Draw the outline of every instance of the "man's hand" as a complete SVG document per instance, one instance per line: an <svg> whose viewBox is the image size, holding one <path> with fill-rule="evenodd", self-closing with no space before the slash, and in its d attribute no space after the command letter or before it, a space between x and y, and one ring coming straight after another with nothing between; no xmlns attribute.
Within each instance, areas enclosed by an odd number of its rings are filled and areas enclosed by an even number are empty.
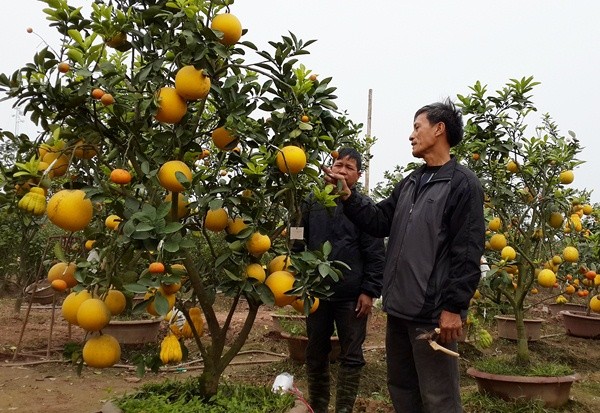
<svg viewBox="0 0 600 413"><path fill-rule="evenodd" d="M323 166L321 167L325 174L324 178L327 183L337 185L339 181L341 183L342 187L340 194L340 198L344 201L351 195L351 191L348 185L344 176L340 174L334 173L329 167Z"/></svg>
<svg viewBox="0 0 600 413"><path fill-rule="evenodd" d="M439 338L442 343L446 343L450 342L455 341L462 335L462 322L460 314L453 313L443 310L440 316L439 324L440 332Z"/></svg>
<svg viewBox="0 0 600 413"><path fill-rule="evenodd" d="M371 309L373 305L373 298L365 294L361 294L358 299L355 311L357 313L356 316L358 318L365 316L367 316L371 313Z"/></svg>

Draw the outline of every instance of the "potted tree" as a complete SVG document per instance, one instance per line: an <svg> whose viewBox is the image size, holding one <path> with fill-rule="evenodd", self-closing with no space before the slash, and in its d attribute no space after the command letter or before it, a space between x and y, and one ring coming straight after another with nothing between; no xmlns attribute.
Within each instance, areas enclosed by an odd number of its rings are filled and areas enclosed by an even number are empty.
<svg viewBox="0 0 600 413"><path fill-rule="evenodd" d="M479 290L483 298L509 309L515 326L513 338L516 345L514 364L525 370L532 362L528 344L531 335L526 328L526 312L538 303L547 300L554 300L568 284L568 274L574 273L585 259L581 245L588 242L585 231L588 221L578 207L588 203L589 193L570 188L575 175L573 169L582 162L576 158L582 147L572 131L564 137L549 115L542 115L540 124L534 128L527 122L537 110L531 99L532 90L538 83L531 77L512 80L494 94L490 94L485 86L478 82L472 87L470 95L458 96L467 119L464 143L458 151L480 178L485 191L485 209L489 223L485 257L491 268L482 279ZM490 382L489 373L470 368L468 372L477 379L481 390L491 391L481 383ZM577 378L573 373L559 379L545 380L564 386ZM556 406L567 401L562 391L560 399L547 401L548 405ZM520 397L519 391L513 391L509 396ZM506 392L499 390L496 394L506 396ZM506 381L506 376L496 380ZM547 394L560 394L552 391Z"/></svg>
<svg viewBox="0 0 600 413"><path fill-rule="evenodd" d="M357 137L360 128L337 110L331 78L319 78L297 61L310 44L290 34L270 43L269 50L260 50L245 37L240 22L223 2L201 1L196 3L105 1L95 1L89 16L64 2L49 2L44 11L63 39L56 49L48 45L37 52L32 62L9 76L0 74L0 91L24 108L41 132L38 138L22 139L15 155L14 173L20 171L18 164L31 160L33 173L47 177L37 183L49 190L29 212L39 214L47 202L46 214L35 222L39 226L49 221L69 233L78 232L96 243L99 259L93 264L80 255L77 260L80 293L66 298L63 310L90 331L82 356L90 366L107 367L119 360L118 341L101 332L111 317L96 299L104 302L111 289L145 296L138 308L163 317L175 308L182 312L205 364L195 387L206 401L215 395L223 371L244 344L261 304L279 305L300 295L310 308L315 297L328 292L319 283L340 276L333 264L314 255L298 254L296 275L284 270L272 273L266 280L247 271L251 265L263 266L271 253L290 253L291 228L300 221L299 203L311 191L326 204L335 198L319 177L319 169L338 145L363 145ZM226 335L241 299L248 304L243 325L230 342ZM190 313L182 298L201 308L209 334L201 338ZM170 350L163 362L180 362L182 340L173 340L169 332L164 347ZM219 320L214 306L217 292L231 298L227 318ZM260 57L257 65L244 62L247 52ZM177 263L186 267L183 275L172 272ZM11 192L15 205L25 195ZM13 187L19 175L15 173L8 184ZM86 317L78 317L81 309L86 308ZM179 284L177 291L167 288ZM4 139L12 136L2 131Z"/></svg>

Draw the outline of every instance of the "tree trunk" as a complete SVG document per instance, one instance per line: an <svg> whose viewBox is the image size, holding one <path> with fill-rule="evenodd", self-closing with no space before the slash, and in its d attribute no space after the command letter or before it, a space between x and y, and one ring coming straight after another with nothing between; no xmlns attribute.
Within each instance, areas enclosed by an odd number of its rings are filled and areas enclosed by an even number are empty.
<svg viewBox="0 0 600 413"><path fill-rule="evenodd" d="M530 359L527 337L524 320L524 312L520 309L515 309L515 317L517 333L517 352L516 359L517 363L521 365L525 365L529 363Z"/></svg>

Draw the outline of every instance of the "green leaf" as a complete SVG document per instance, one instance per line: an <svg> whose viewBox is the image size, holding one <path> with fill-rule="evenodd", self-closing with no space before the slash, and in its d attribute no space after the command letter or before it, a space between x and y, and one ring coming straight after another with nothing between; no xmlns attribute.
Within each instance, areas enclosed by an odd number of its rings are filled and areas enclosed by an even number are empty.
<svg viewBox="0 0 600 413"><path fill-rule="evenodd" d="M57 259L61 261L66 262L67 260L63 249L59 241L54 245L53 250L54 254Z"/></svg>
<svg viewBox="0 0 600 413"><path fill-rule="evenodd" d="M131 283L133 284L125 284L123 287L125 290L134 293L146 293L147 291L147 287L136 283Z"/></svg>
<svg viewBox="0 0 600 413"><path fill-rule="evenodd" d="M165 227L162 232L165 234L170 234L178 231L182 229L184 225L179 222L169 222Z"/></svg>
<svg viewBox="0 0 600 413"><path fill-rule="evenodd" d="M167 251L173 253L178 251L179 249L179 242L176 241L171 239L167 239L163 244L163 248Z"/></svg>

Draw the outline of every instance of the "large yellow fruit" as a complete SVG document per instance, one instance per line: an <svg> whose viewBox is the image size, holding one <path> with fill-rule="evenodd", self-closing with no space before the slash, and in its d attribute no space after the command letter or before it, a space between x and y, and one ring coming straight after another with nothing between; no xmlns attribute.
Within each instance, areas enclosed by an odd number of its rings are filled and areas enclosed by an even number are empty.
<svg viewBox="0 0 600 413"><path fill-rule="evenodd" d="M86 290L78 292L73 292L68 295L63 302L61 309L61 313L64 319L71 324L78 325L77 316L78 311L81 304L88 299L92 299L92 295Z"/></svg>
<svg viewBox="0 0 600 413"><path fill-rule="evenodd" d="M118 341L111 335L104 334L89 338L83 348L82 356L84 361L88 366L98 368L104 368L111 367L119 361L121 354L121 349Z"/></svg>
<svg viewBox="0 0 600 413"><path fill-rule="evenodd" d="M81 190L69 190L65 189L58 192L51 197L47 206L47 214L50 221L59 227L67 231L77 231L86 228L92 219L93 213L93 207L89 198L85 198L85 193Z"/></svg>
<svg viewBox="0 0 600 413"><path fill-rule="evenodd" d="M508 171L512 173L516 173L519 171L519 167L517 163L515 161L511 160L507 163L506 169L507 168Z"/></svg>
<svg viewBox="0 0 600 413"><path fill-rule="evenodd" d="M109 323L111 316L111 312L105 302L97 298L92 298L82 302L77 312L77 322L80 327L87 331L98 331L105 327Z"/></svg>
<svg viewBox="0 0 600 413"><path fill-rule="evenodd" d="M232 14L228 13L224 13L214 16L214 17L211 23L211 29L222 32L224 36L219 40L223 44L229 46L236 44L241 37L242 33L242 27L240 22L238 18Z"/></svg>
<svg viewBox="0 0 600 413"><path fill-rule="evenodd" d="M490 245L493 250L501 251L503 248L507 246L507 241L504 235L502 234L494 234L490 239Z"/></svg>
<svg viewBox="0 0 600 413"><path fill-rule="evenodd" d="M253 255L257 257L261 255L270 249L271 245L271 240L267 235L263 235L258 232L254 232L249 238L246 245L248 252Z"/></svg>
<svg viewBox="0 0 600 413"><path fill-rule="evenodd" d="M43 157L42 161L48 164L53 178L63 176L67 172L69 164L69 157L59 152L49 152Z"/></svg>
<svg viewBox="0 0 600 413"><path fill-rule="evenodd" d="M271 290L275 298L275 305L281 307L291 304L298 297L285 295L285 292L292 290L295 279L291 273L286 271L276 271L268 276L265 281L265 285Z"/></svg>
<svg viewBox="0 0 600 413"><path fill-rule="evenodd" d="M214 145L221 150L230 150L234 148L237 144L237 138L230 133L230 132L223 127L219 127L213 130L211 135Z"/></svg>
<svg viewBox="0 0 600 413"><path fill-rule="evenodd" d="M267 268L268 268L269 273L272 273L277 271L288 270L288 269L291 264L291 259L289 255L279 255L272 259L269 263Z"/></svg>
<svg viewBox="0 0 600 413"><path fill-rule="evenodd" d="M537 280L539 285L543 287L549 288L553 287L556 281L556 276L554 272L552 270L548 269L542 269L538 274Z"/></svg>
<svg viewBox="0 0 600 413"><path fill-rule="evenodd" d="M566 262L570 262L573 263L578 261L579 259L579 253L576 247L568 246L564 248L563 253L563 257Z"/></svg>
<svg viewBox="0 0 600 413"><path fill-rule="evenodd" d="M77 285L77 281L74 276L77 267L75 263L59 262L51 267L49 271L47 277L50 282L57 280L62 280L66 283L68 288L71 288Z"/></svg>
<svg viewBox="0 0 600 413"><path fill-rule="evenodd" d="M112 214L105 219L105 226L110 229L113 230L117 230L119 225L120 224L122 220L118 215Z"/></svg>
<svg viewBox="0 0 600 413"><path fill-rule="evenodd" d="M499 217L495 217L489 222L488 227L489 229L494 232L499 230L501 226L501 220Z"/></svg>
<svg viewBox="0 0 600 413"><path fill-rule="evenodd" d="M125 310L126 306L126 298L124 294L120 291L115 289L110 289L107 293L103 300L110 311L111 315L115 316L121 314Z"/></svg>
<svg viewBox="0 0 600 413"><path fill-rule="evenodd" d="M598 294L590 299L589 306L591 310L595 312L600 313L600 297Z"/></svg>
<svg viewBox="0 0 600 413"><path fill-rule="evenodd" d="M227 227L228 223L228 216L227 211L223 208L213 210L211 209L207 211L204 221L204 227L209 230L215 232L219 232L223 230Z"/></svg>
<svg viewBox="0 0 600 413"><path fill-rule="evenodd" d="M177 92L183 99L190 100L205 99L210 91L211 83L210 78L205 75L203 71L196 69L192 64L179 69L175 77L175 88Z"/></svg>
<svg viewBox="0 0 600 413"><path fill-rule="evenodd" d="M226 227L227 233L228 233L232 235L236 235L240 233L243 229L247 228L247 225L241 217L236 217L235 219L231 219L231 218L228 219L227 228Z"/></svg>
<svg viewBox="0 0 600 413"><path fill-rule="evenodd" d="M305 152L299 147L290 145L282 148L277 154L276 158L276 162L278 167L281 172L286 173L295 174L303 170L306 165L307 161Z"/></svg>
<svg viewBox="0 0 600 413"><path fill-rule="evenodd" d="M177 198L177 219L181 219L187 216L190 211L188 207L189 203L187 198L180 194L179 194ZM169 192L163 200L171 205L173 193Z"/></svg>
<svg viewBox="0 0 600 413"><path fill-rule="evenodd" d="M513 247L507 246L501 250L501 256L503 260L509 261L514 260L516 257L516 252Z"/></svg>
<svg viewBox="0 0 600 413"><path fill-rule="evenodd" d="M97 155L96 147L94 145L87 143L83 140L79 140L74 146L73 155L78 158L83 159L90 159Z"/></svg>
<svg viewBox="0 0 600 413"><path fill-rule="evenodd" d="M593 210L593 207L589 204L585 204L582 209L583 213L583 214L588 215L592 214Z"/></svg>
<svg viewBox="0 0 600 413"><path fill-rule="evenodd" d="M291 303L291 306L298 312L302 314L305 314L304 307L304 300L298 298ZM314 313L318 308L320 301L318 297L316 297L309 311L310 314Z"/></svg>
<svg viewBox="0 0 600 413"><path fill-rule="evenodd" d="M550 226L553 228L557 229L561 227L564 220L563 215L558 212L552 212L550 216L548 221Z"/></svg>
<svg viewBox="0 0 600 413"><path fill-rule="evenodd" d="M155 116L156 120L165 123L174 124L179 123L187 111L187 103L177 92L175 88L167 87L162 87L157 94L159 108Z"/></svg>
<svg viewBox="0 0 600 413"><path fill-rule="evenodd" d="M248 265L247 265L245 269L246 277L255 279L259 282L263 283L264 282L266 277L266 273L264 269L260 264L256 263L252 263Z"/></svg>
<svg viewBox="0 0 600 413"><path fill-rule="evenodd" d="M561 184L569 184L573 182L574 180L574 175L573 171L569 170L565 170L567 171L562 171L559 175L559 180Z"/></svg>
<svg viewBox="0 0 600 413"><path fill-rule="evenodd" d="M176 173L181 172L191 183L192 177L192 173L189 167L184 162L177 160L171 160L162 165L158 173L159 184L166 189L173 192L181 192L185 190L185 187L177 180Z"/></svg>

